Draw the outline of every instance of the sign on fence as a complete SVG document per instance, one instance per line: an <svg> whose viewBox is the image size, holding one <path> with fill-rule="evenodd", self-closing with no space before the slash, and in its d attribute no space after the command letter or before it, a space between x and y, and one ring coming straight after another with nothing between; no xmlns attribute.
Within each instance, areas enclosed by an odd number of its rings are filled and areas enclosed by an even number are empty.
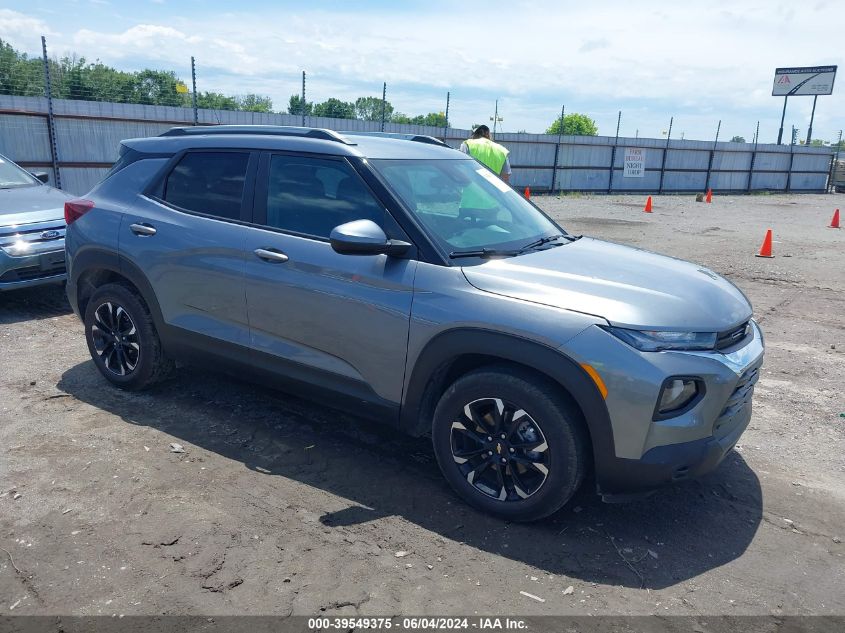
<svg viewBox="0 0 845 633"><path fill-rule="evenodd" d="M642 148L626 148L624 154L624 160L623 177L644 177L645 171L646 150Z"/></svg>
<svg viewBox="0 0 845 633"><path fill-rule="evenodd" d="M772 96L826 95L832 94L837 66L819 66L811 67L776 68Z"/></svg>

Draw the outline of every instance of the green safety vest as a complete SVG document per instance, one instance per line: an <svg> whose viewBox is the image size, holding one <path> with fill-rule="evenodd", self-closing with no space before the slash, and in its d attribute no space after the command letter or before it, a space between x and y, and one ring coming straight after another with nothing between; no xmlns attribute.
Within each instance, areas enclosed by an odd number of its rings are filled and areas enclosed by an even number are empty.
<svg viewBox="0 0 845 633"><path fill-rule="evenodd" d="M508 150L500 145L484 137L477 139L467 139L465 142L472 157L495 172L498 176L503 168L508 155ZM462 191L461 208L489 209L498 206L495 200L475 183L472 183Z"/></svg>
<svg viewBox="0 0 845 633"><path fill-rule="evenodd" d="M476 139L467 139L465 142L471 156L488 167L498 175L500 174L507 158L509 151L505 148L489 139L483 137Z"/></svg>

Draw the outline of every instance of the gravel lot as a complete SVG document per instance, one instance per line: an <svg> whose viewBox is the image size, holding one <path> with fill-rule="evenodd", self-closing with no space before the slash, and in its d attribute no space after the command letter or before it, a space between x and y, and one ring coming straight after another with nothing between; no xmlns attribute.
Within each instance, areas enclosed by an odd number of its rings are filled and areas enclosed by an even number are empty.
<svg viewBox="0 0 845 633"><path fill-rule="evenodd" d="M655 198L654 214L643 214L641 196L534 198L570 230L697 261L729 277L749 295L767 338L767 357L749 430L717 472L627 505L606 505L587 490L557 515L533 525L508 524L477 513L458 501L441 478L427 441L393 436L379 427L289 396L193 369L182 369L174 380L143 394L123 393L105 384L89 359L81 328L58 287L0 294L0 548L0 614L535 614L845 614L845 423L842 387L845 372L845 232L826 228L835 206L845 207L845 196L781 196L716 197L710 206L681 195ZM775 259L754 258L767 228L775 229ZM172 442L182 444L185 453L171 452Z"/></svg>

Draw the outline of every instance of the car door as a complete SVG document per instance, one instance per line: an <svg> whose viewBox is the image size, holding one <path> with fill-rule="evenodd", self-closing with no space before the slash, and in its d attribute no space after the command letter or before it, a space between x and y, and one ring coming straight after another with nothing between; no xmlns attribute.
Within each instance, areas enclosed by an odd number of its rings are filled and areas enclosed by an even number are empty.
<svg viewBox="0 0 845 633"><path fill-rule="evenodd" d="M328 239L333 227L354 220L369 219L379 224L391 239L408 239L348 161L341 157L299 155L279 152L263 154L256 182L255 217L258 224L247 233L246 289L251 341L257 362L266 363L293 377L380 404L397 405L401 399L416 260L411 256L399 258L382 255L340 255L333 250Z"/></svg>
<svg viewBox="0 0 845 633"><path fill-rule="evenodd" d="M252 187L259 154L247 151L207 150L191 150L175 158L171 167L153 189L139 196L123 218L119 248L123 258L140 269L153 288L165 323L179 330L175 341L189 345L204 344L208 338L241 346L248 357L249 340L244 281L246 229L244 220L249 219L252 209ZM200 339L190 339L189 334L197 334Z"/></svg>

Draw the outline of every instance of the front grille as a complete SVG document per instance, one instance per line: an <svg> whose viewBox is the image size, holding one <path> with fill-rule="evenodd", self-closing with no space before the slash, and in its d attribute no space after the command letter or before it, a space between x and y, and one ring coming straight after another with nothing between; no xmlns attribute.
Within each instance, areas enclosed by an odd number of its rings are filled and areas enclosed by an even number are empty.
<svg viewBox="0 0 845 633"><path fill-rule="evenodd" d="M759 367L752 367L745 371L739 380L734 390L725 405L714 425L714 433L718 438L728 433L731 429L723 427L731 418L747 406L753 395L754 387L759 378Z"/></svg>
<svg viewBox="0 0 845 633"><path fill-rule="evenodd" d="M62 220L36 223L18 226L13 226L0 227L0 249L12 256L25 256L62 248L66 228Z"/></svg>
<svg viewBox="0 0 845 633"><path fill-rule="evenodd" d="M722 350L733 347L742 343L751 335L752 330L750 326L750 322L747 321L739 326L718 334L715 349Z"/></svg>
<svg viewBox="0 0 845 633"><path fill-rule="evenodd" d="M30 266L7 271L0 278L0 283L5 283L27 281L54 276L65 273L66 269L64 262L49 269L43 269L39 266Z"/></svg>

